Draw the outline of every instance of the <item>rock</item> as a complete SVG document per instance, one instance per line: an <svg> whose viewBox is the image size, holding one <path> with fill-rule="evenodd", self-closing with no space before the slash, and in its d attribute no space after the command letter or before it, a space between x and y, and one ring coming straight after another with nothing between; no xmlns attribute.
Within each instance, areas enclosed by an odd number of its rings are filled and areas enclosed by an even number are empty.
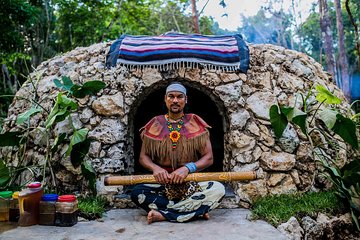
<svg viewBox="0 0 360 240"><path fill-rule="evenodd" d="M302 218L301 222L302 222L301 224L303 228L305 233L304 235L304 239L314 240L319 239L323 239L324 232L323 231L324 229L322 225L317 223L316 221L311 218L307 216L306 216Z"/></svg>
<svg viewBox="0 0 360 240"><path fill-rule="evenodd" d="M258 127L255 123L256 122L252 122L249 124L248 125L247 130L248 128L249 132L257 136L260 136L260 129Z"/></svg>
<svg viewBox="0 0 360 240"><path fill-rule="evenodd" d="M108 157L109 157L113 159L125 159L126 157L126 156L123 150L124 146L124 144L116 144L118 145L114 145L110 147L107 153Z"/></svg>
<svg viewBox="0 0 360 240"><path fill-rule="evenodd" d="M252 200L260 196L264 196L268 194L265 180L259 179L261 180L255 180L248 183L238 183L238 189L236 192L239 199L240 200L252 203Z"/></svg>
<svg viewBox="0 0 360 240"><path fill-rule="evenodd" d="M236 129L243 129L243 128L246 124L248 119L250 118L250 114L244 109L240 109L239 111L235 112L230 115L231 121L231 125Z"/></svg>
<svg viewBox="0 0 360 240"><path fill-rule="evenodd" d="M304 162L308 161L312 159L312 150L313 150L310 143L306 142L301 142L299 145L299 146L296 153L296 160L303 162Z"/></svg>
<svg viewBox="0 0 360 240"><path fill-rule="evenodd" d="M110 96L103 96L92 102L92 109L98 114L106 116L123 116L124 114L124 103L123 96L120 92L118 94Z"/></svg>
<svg viewBox="0 0 360 240"><path fill-rule="evenodd" d="M283 134L279 140L279 145L283 151L287 152L288 153L294 153L300 143L300 141L294 128L289 124L283 133Z"/></svg>
<svg viewBox="0 0 360 240"><path fill-rule="evenodd" d="M232 131L229 138L229 143L233 145L233 146L237 148L233 150L237 152L235 154L243 153L243 152L251 150L255 145L256 143L254 138L239 132L240 131Z"/></svg>
<svg viewBox="0 0 360 240"><path fill-rule="evenodd" d="M93 158L99 157L101 150L101 142L94 141L93 140L90 144L88 155L91 157L95 157Z"/></svg>
<svg viewBox="0 0 360 240"><path fill-rule="evenodd" d="M222 85L215 88L215 91L220 97L224 102L225 105L230 105L232 101L233 102L237 102L238 101L240 96L241 96L241 88L242 82L238 81L238 82L226 84L227 85Z"/></svg>
<svg viewBox="0 0 360 240"><path fill-rule="evenodd" d="M262 144L263 142L266 146L270 147L274 145L275 144L275 140L270 133L267 127L263 125L259 125L261 131L260 134L260 140L262 140Z"/></svg>
<svg viewBox="0 0 360 240"><path fill-rule="evenodd" d="M157 82L162 80L162 76L161 75L157 69L146 68L143 72L143 74L142 79L145 85L146 86L150 86Z"/></svg>
<svg viewBox="0 0 360 240"><path fill-rule="evenodd" d="M295 217L291 217L286 223L280 224L277 228L280 232L287 236L287 239L290 240L302 240L304 231L301 227L299 223Z"/></svg>
<svg viewBox="0 0 360 240"><path fill-rule="evenodd" d="M292 169L295 165L295 155L286 153L280 153L272 151L270 152L263 152L261 156L260 161L262 167L267 170L278 171L288 171Z"/></svg>
<svg viewBox="0 0 360 240"><path fill-rule="evenodd" d="M203 74L200 80L202 84L207 86L211 88L212 88L220 84L222 80L220 78L216 73L209 72L204 74Z"/></svg>
<svg viewBox="0 0 360 240"><path fill-rule="evenodd" d="M99 173L116 173L125 170L123 161L119 159L103 158L94 158L96 159L92 159L91 164L95 171Z"/></svg>
<svg viewBox="0 0 360 240"><path fill-rule="evenodd" d="M235 156L233 157L235 157L235 161L239 163L251 163L253 159L252 152L250 151L248 151L242 154L242 153L235 154L237 153L236 152L238 151L234 151Z"/></svg>
<svg viewBox="0 0 360 240"><path fill-rule="evenodd" d="M269 193L273 195L287 194L291 194L297 192L297 188L292 178L292 177L287 174L278 174L274 173L276 174L272 174L269 180L269 187L271 183L272 184L274 185L269 188Z"/></svg>
<svg viewBox="0 0 360 240"><path fill-rule="evenodd" d="M81 114L80 117L80 121L85 124L89 122L90 119L93 115L93 111L89 108L85 108Z"/></svg>
<svg viewBox="0 0 360 240"><path fill-rule="evenodd" d="M290 71L295 73L298 76L303 76L307 78L309 78L313 76L313 73L311 69L304 64L305 62L298 59L295 59L292 63L290 69Z"/></svg>
<svg viewBox="0 0 360 240"><path fill-rule="evenodd" d="M240 167L241 166L235 166L233 169L233 171L238 172L255 171L259 169L259 163L257 162L249 164L244 164Z"/></svg>
<svg viewBox="0 0 360 240"><path fill-rule="evenodd" d="M106 144L112 144L124 139L124 136L121 134L124 129L124 127L119 120L111 119L104 119L100 124L87 134L90 139L93 139Z"/></svg>
<svg viewBox="0 0 360 240"><path fill-rule="evenodd" d="M271 105L276 104L276 96L269 92L255 92L247 99L246 104L247 102L247 107L256 115L254 116L264 119L269 120L269 110L271 106Z"/></svg>
<svg viewBox="0 0 360 240"><path fill-rule="evenodd" d="M222 82L223 81L225 83L234 82L240 79L238 75L234 73L227 74L225 73L220 73L219 76Z"/></svg>

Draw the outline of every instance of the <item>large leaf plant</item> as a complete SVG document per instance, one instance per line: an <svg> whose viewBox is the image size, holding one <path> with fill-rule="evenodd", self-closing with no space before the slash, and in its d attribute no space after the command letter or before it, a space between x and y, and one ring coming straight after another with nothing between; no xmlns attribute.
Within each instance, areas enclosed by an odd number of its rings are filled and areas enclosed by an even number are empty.
<svg viewBox="0 0 360 240"><path fill-rule="evenodd" d="M54 80L55 85L61 89L56 97L55 102L45 121L45 126L37 128L46 140L46 160L43 166L43 179L45 179L46 169L50 170L54 186L56 185L55 178L50 161L54 153L58 151L59 145L66 142L68 147L63 157L70 157L72 163L75 168L80 166L84 177L88 180L90 189L95 193L96 191L95 183L96 175L90 164L83 160L88 151L91 142L87 139L88 129L84 128L78 130L74 125L71 113L78 111L77 98L83 98L89 95L94 95L104 88L106 84L101 81L89 81L81 85L73 83L69 77L63 76L60 81L58 78ZM21 147L25 150L24 141L25 143L29 132L28 130L20 132L6 132L1 135L0 146L14 146ZM14 172L21 172L22 166L14 171L6 165L2 159L0 162L0 189L9 188L11 184L18 175L12 173ZM18 115L16 122L17 125L26 124L32 116L45 110L38 102L35 102L30 109ZM52 135L52 129L56 124L67 120L72 130L72 134L60 133L56 136L54 142L50 145L50 139Z"/></svg>
<svg viewBox="0 0 360 240"><path fill-rule="evenodd" d="M313 145L311 134L314 130L320 132L330 146L339 149L340 147L334 140L335 133L353 148L355 157L341 168L337 166L336 162L339 158L337 151L334 160L316 147L313 152L315 159L320 161L325 170L326 176L333 184L335 190L338 196L348 204L352 217L353 221L360 232L359 218L360 214L360 172L359 143L358 133L359 131L359 114L351 115L351 106L347 113L341 113L338 107L342 101L334 95L325 87L321 85L316 85L315 89L311 88L306 96L300 95L302 103L300 108L296 107L296 100L294 106L272 105L269 112L271 125L277 138L281 137L288 124L293 124L299 127L303 133L307 136L309 141ZM313 123L317 119L324 123L316 126Z"/></svg>

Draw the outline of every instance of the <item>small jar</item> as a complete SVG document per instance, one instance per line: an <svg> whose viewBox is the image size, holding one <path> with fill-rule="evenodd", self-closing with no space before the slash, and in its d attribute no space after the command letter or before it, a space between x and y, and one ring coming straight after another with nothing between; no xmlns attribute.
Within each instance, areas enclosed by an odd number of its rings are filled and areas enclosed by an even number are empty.
<svg viewBox="0 0 360 240"><path fill-rule="evenodd" d="M42 225L55 225L56 209L56 202L58 198L58 195L56 194L44 194L39 204L39 224Z"/></svg>
<svg viewBox="0 0 360 240"><path fill-rule="evenodd" d="M17 191L15 192L14 192L12 196L12 200L10 201L9 210L9 221L12 222L18 222L20 214L19 207L19 199L18 201L19 192Z"/></svg>
<svg viewBox="0 0 360 240"><path fill-rule="evenodd" d="M78 210L78 202L75 195L62 195L58 197L58 201L56 203L56 216L55 225L60 226L72 226L76 224L78 220L77 218Z"/></svg>
<svg viewBox="0 0 360 240"><path fill-rule="evenodd" d="M0 194L0 222L5 222L9 221L9 206L13 192L11 191L1 191Z"/></svg>

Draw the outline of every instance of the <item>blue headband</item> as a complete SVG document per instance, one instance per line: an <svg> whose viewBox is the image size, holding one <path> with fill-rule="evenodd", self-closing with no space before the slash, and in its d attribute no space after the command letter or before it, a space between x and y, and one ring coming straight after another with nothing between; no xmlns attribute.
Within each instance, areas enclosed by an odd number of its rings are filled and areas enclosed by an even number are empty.
<svg viewBox="0 0 360 240"><path fill-rule="evenodd" d="M182 84L178 83L172 83L174 84L170 84L166 89L166 94L168 94L170 92L180 92L184 94L185 96L186 94L186 89Z"/></svg>

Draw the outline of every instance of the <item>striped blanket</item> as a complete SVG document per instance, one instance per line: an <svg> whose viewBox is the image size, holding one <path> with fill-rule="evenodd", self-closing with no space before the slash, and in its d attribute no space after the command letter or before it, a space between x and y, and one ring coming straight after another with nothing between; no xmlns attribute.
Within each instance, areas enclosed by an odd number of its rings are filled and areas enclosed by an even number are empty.
<svg viewBox="0 0 360 240"><path fill-rule="evenodd" d="M200 67L212 69L220 69L226 71L238 71L246 73L249 66L249 52L248 47L240 34L234 35L214 36L194 35L175 33L168 33L160 36L137 36L123 35L112 44L107 55L106 63L107 67L115 66L117 63L129 67L154 67L163 70L175 69L182 67L193 68Z"/></svg>

